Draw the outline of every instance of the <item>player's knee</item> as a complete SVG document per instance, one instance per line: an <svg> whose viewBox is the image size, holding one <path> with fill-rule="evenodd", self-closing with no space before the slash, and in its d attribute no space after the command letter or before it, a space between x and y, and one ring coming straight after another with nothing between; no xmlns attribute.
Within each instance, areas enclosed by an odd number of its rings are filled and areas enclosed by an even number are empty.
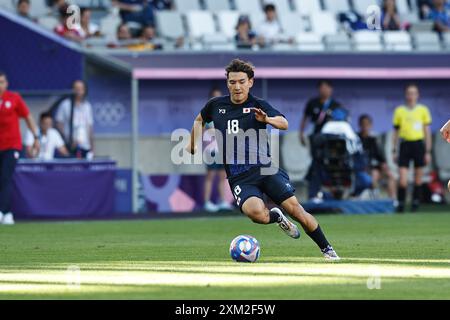
<svg viewBox="0 0 450 320"><path fill-rule="evenodd" d="M256 207L249 209L246 213L247 215L252 221L253 222L257 224L265 224L269 223L270 218L269 216L265 214L265 211L263 207Z"/></svg>

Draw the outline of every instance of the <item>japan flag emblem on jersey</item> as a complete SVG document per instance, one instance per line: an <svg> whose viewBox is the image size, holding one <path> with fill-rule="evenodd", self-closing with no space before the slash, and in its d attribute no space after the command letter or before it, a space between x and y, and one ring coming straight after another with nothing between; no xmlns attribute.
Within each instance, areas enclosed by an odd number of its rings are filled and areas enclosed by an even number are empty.
<svg viewBox="0 0 450 320"><path fill-rule="evenodd" d="M11 108L11 102L10 101L6 101L5 103L5 107L8 109Z"/></svg>
<svg viewBox="0 0 450 320"><path fill-rule="evenodd" d="M249 108L244 108L243 111L244 114L249 114L251 111L251 109Z"/></svg>

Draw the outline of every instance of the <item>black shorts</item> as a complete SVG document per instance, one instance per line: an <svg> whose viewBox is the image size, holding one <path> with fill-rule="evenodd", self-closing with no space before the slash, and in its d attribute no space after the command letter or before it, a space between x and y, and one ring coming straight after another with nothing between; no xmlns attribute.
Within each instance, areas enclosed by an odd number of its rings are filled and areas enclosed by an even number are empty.
<svg viewBox="0 0 450 320"><path fill-rule="evenodd" d="M273 175L261 175L261 168L253 168L241 176L229 178L229 183L237 204L242 212L242 207L246 200L252 197L256 197L263 200L263 194L266 194L276 205L281 205L281 203L295 195L295 188L291 185L288 174L282 169L278 169L277 173Z"/></svg>
<svg viewBox="0 0 450 320"><path fill-rule="evenodd" d="M398 162L399 167L409 167L411 161L414 161L414 168L420 168L425 166L425 145L423 139L418 141L402 141L400 144L399 161Z"/></svg>

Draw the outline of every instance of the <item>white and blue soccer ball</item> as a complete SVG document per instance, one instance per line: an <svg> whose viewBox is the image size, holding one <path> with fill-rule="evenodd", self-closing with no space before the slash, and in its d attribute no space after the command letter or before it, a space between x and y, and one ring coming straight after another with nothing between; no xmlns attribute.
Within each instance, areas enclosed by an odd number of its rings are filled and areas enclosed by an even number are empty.
<svg viewBox="0 0 450 320"><path fill-rule="evenodd" d="M260 254L260 247L259 243L256 238L249 235L240 235L233 239L230 246L230 254L232 259L238 262L256 262Z"/></svg>

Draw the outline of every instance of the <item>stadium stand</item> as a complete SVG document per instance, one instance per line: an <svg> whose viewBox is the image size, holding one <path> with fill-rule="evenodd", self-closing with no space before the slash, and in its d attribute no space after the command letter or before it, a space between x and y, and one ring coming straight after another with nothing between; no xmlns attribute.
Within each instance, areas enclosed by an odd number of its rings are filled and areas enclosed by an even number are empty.
<svg viewBox="0 0 450 320"><path fill-rule="evenodd" d="M220 11L224 11L231 10L230 1L226 0L204 0L205 5L207 10L214 12Z"/></svg>
<svg viewBox="0 0 450 320"><path fill-rule="evenodd" d="M385 31L384 34L385 49L387 50L396 51L412 51L412 46L410 34L404 31Z"/></svg>

